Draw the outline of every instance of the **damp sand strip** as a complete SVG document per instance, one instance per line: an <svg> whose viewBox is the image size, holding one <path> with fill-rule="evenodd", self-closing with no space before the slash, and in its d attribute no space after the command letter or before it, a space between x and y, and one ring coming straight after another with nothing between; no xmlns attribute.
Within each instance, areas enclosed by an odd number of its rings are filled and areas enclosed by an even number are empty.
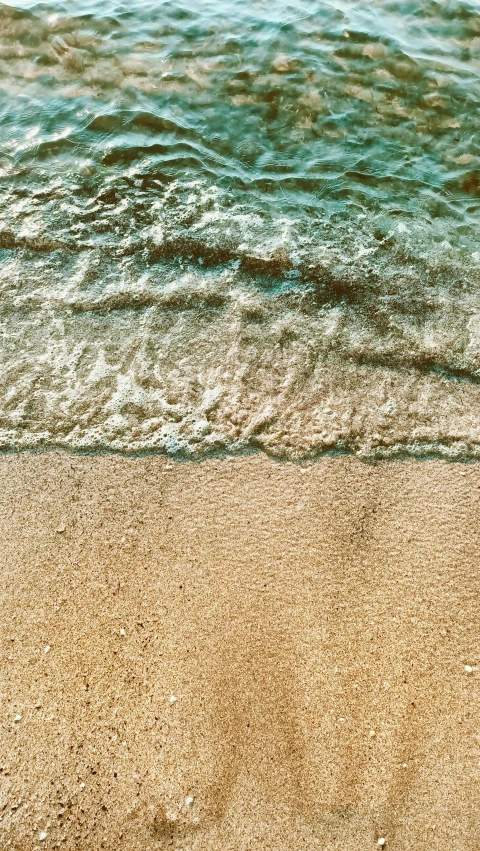
<svg viewBox="0 0 480 851"><path fill-rule="evenodd" d="M262 456L181 464L157 457L135 459L24 453L0 459L1 654L0 839L1 847L87 849L153 849L167 845L211 851L257 847L286 851L293 849L430 848L476 847L480 842L477 814L480 752L477 717L480 698L479 569L480 467L439 461L398 461L367 465L352 457L326 458L310 465L280 464Z"/></svg>

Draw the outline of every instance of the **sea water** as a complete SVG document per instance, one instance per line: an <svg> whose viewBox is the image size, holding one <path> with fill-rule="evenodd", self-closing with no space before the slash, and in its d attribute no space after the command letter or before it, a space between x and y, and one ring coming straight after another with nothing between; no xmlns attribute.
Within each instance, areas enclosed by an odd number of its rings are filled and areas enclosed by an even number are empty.
<svg viewBox="0 0 480 851"><path fill-rule="evenodd" d="M0 7L0 448L64 446L71 449L169 452L189 457L262 449L277 457L297 459L344 450L371 458L411 454L469 458L480 456L480 2L476 0L300 0L128 0L42 2L14 2Z"/></svg>

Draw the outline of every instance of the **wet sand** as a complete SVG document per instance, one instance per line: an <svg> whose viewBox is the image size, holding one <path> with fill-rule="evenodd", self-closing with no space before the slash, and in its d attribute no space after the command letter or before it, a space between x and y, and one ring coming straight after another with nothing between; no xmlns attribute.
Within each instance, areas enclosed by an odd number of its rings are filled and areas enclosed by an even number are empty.
<svg viewBox="0 0 480 851"><path fill-rule="evenodd" d="M0 665L0 847L22 851L44 848L215 851L375 848L385 838L385 848L477 851L480 846L480 628L480 467L435 461L364 464L353 458L326 459L306 466L276 463L261 455L241 459L179 464L162 458L87 457L28 453L0 459L1 656Z"/></svg>

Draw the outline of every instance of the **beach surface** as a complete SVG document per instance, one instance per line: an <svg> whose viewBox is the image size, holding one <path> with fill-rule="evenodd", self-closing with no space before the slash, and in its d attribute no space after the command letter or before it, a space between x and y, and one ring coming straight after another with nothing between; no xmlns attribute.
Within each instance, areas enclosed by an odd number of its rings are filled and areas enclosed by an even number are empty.
<svg viewBox="0 0 480 851"><path fill-rule="evenodd" d="M480 704L480 470L478 466L440 461L395 461L368 465L353 457L326 458L311 464L278 463L262 455L185 464L158 457L83 456L49 452L5 455L0 461L0 690L0 846L4 849L97 849L221 851L314 849L352 851L371 848L476 851L480 846L480 734L477 715Z"/></svg>

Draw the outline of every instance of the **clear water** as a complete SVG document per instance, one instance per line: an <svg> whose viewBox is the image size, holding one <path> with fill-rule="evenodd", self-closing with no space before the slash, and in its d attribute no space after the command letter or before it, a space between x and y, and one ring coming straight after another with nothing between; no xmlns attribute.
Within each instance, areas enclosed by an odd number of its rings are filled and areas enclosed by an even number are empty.
<svg viewBox="0 0 480 851"><path fill-rule="evenodd" d="M9 447L59 445L75 448L156 449L190 455L261 448L277 456L298 458L338 449L373 457L409 453L473 457L480 455L480 145L478 138L480 91L480 2L280 2L276 0L95 3L65 2L0 5L0 320L0 446Z"/></svg>

